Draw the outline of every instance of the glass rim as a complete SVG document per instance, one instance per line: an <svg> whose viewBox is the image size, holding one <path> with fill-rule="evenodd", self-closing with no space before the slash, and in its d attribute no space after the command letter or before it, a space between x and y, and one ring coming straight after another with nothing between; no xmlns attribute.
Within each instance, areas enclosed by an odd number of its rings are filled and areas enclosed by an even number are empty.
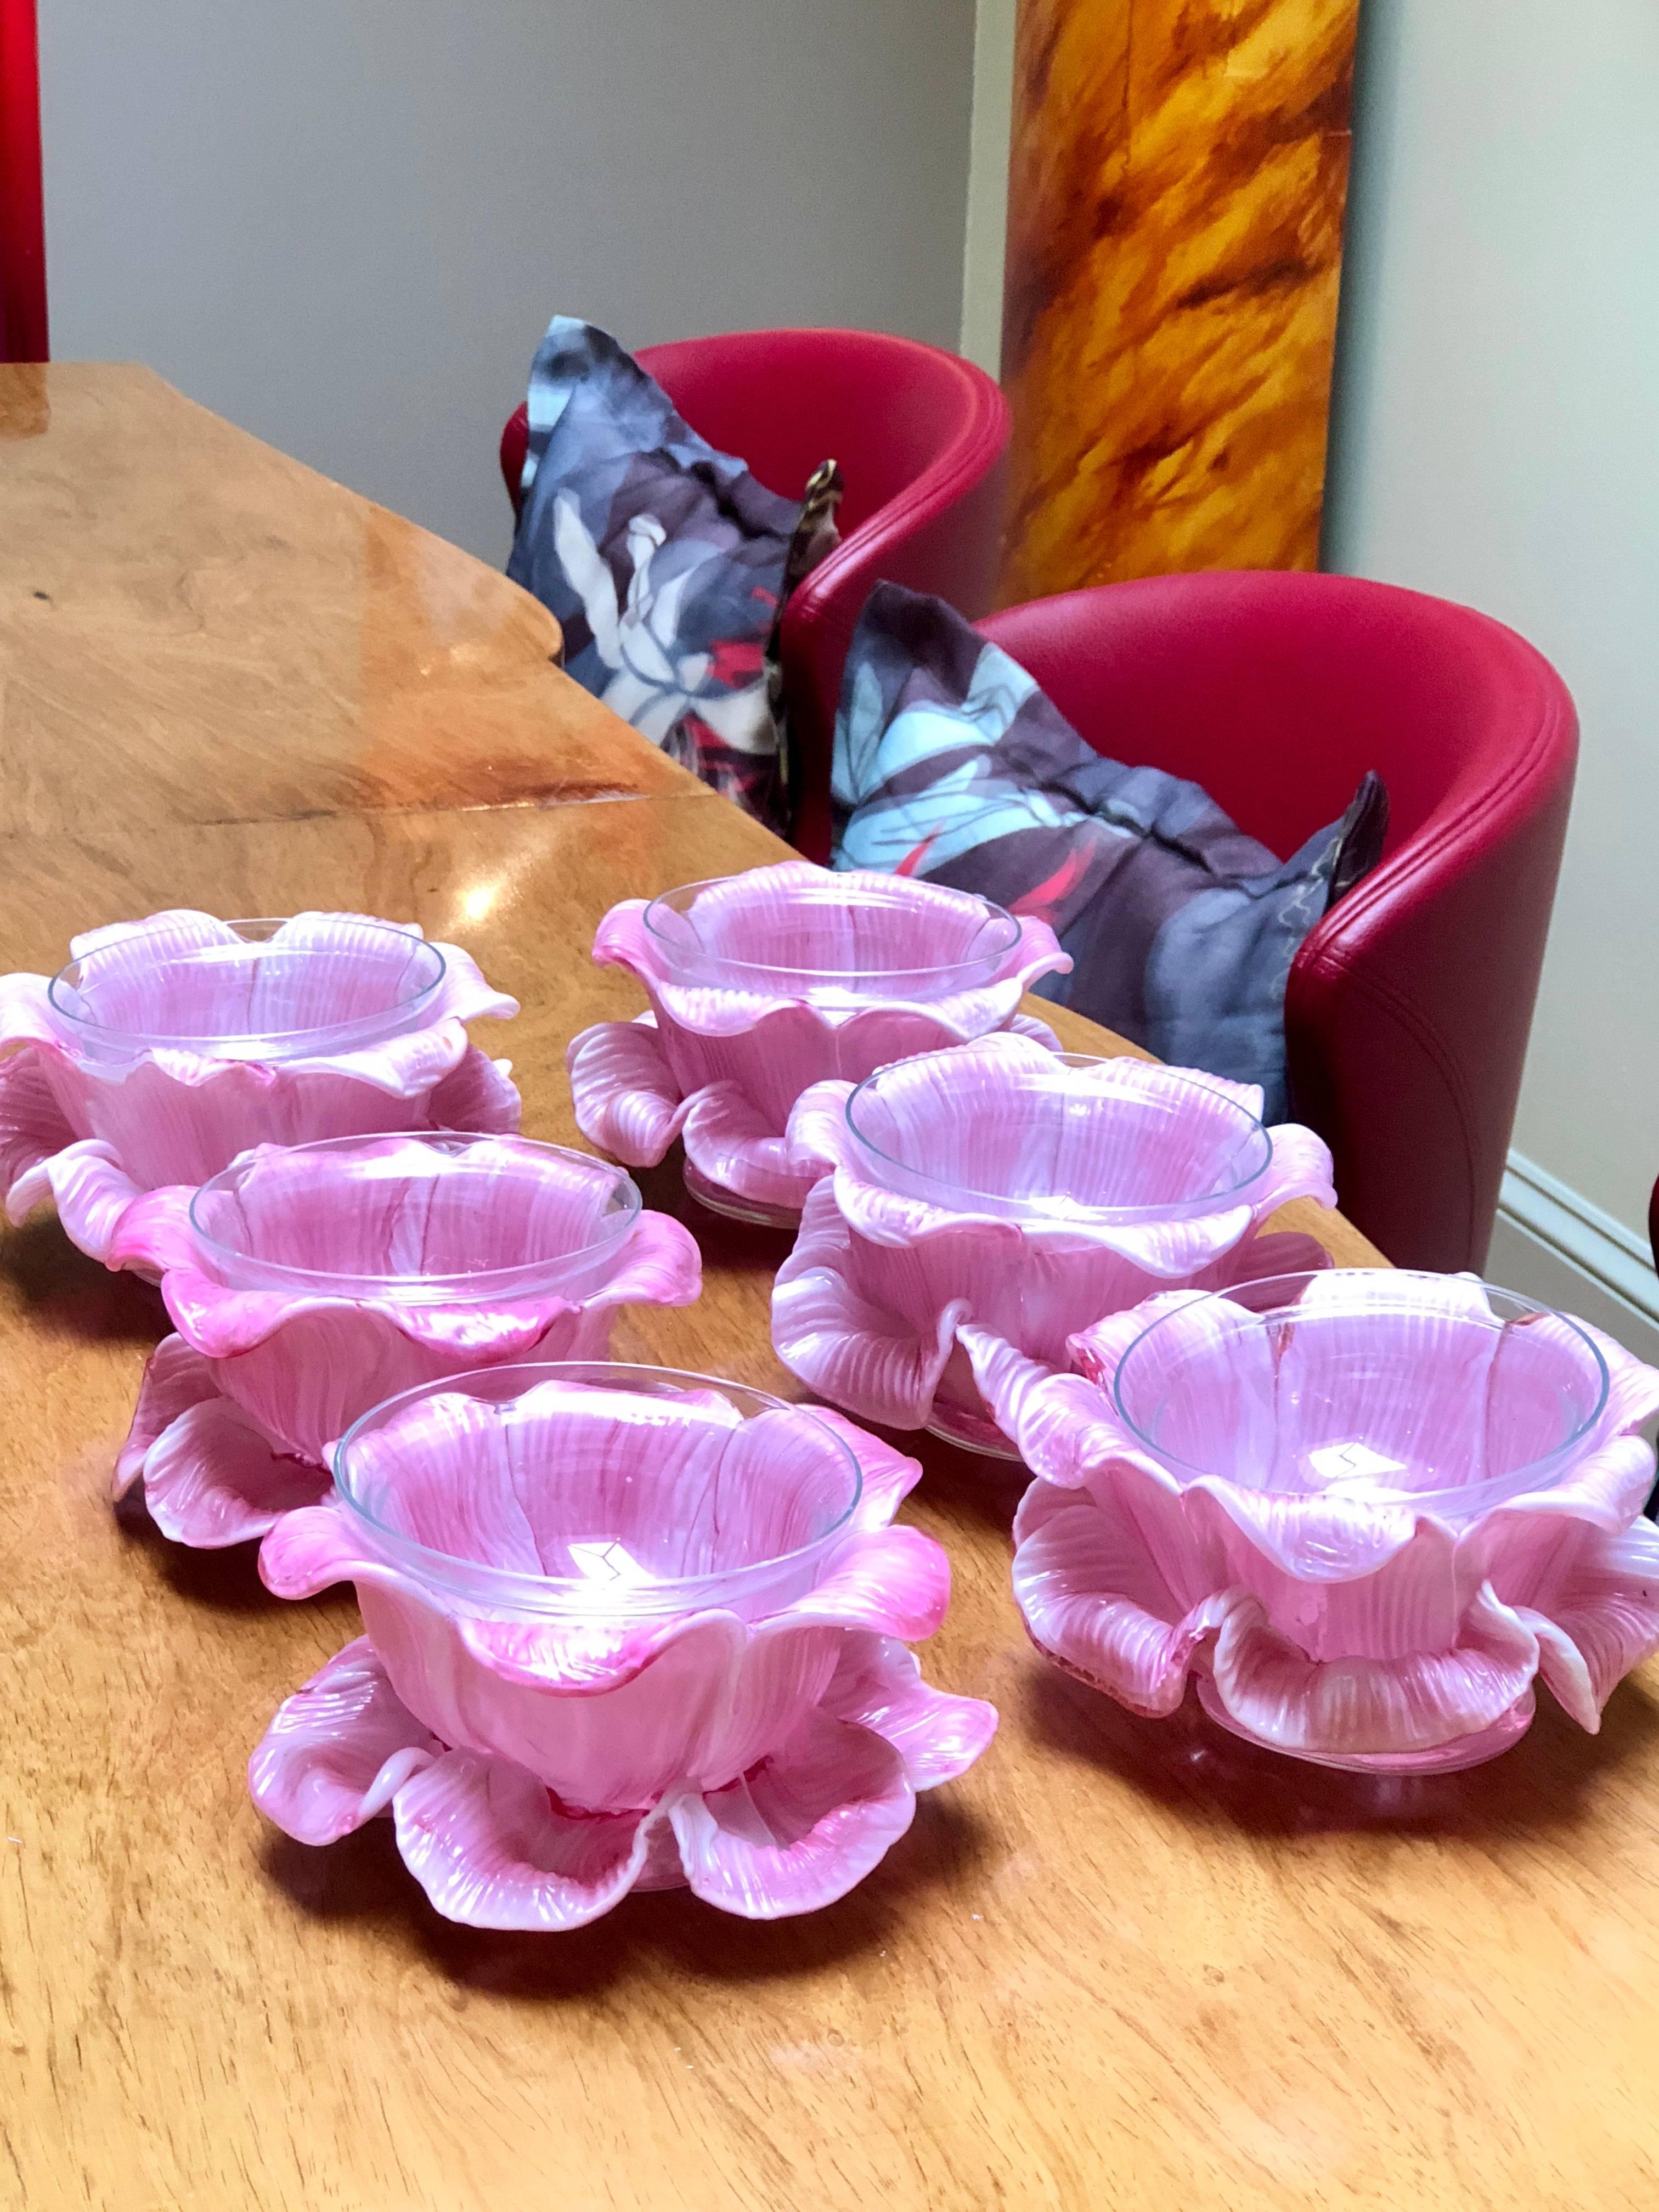
<svg viewBox="0 0 1659 2212"><path fill-rule="evenodd" d="M1311 1315L1296 1313L1296 1298L1265 1305L1256 1301L1296 1285L1297 1297L1316 1281L1325 1286L1382 1276L1393 1284L1443 1284L1448 1280L1461 1281L1486 1298L1492 1332L1501 1336L1510 1324L1547 1320L1561 1324L1588 1358L1595 1385L1594 1406L1560 1444L1503 1474L1479 1482L1443 1486L1430 1490L1383 1493L1370 1502L1381 1506L1425 1505L1449 1499L1486 1501L1522 1492L1584 1441L1605 1413L1612 1391L1607 1358L1583 1325L1558 1310L1480 1277L1439 1274L1427 1269L1350 1268L1296 1271L1192 1295L1140 1331L1121 1354L1109 1382L1113 1407L1133 1437L1163 1463L1186 1474L1231 1481L1235 1488L1273 1498L1287 1493L1237 1480L1224 1468L1189 1461L1154 1439L1130 1413L1123 1398L1123 1378L1132 1359L1161 1328L1196 1308L1229 1305L1264 1327L1274 1322L1312 1325L1355 1311L1355 1307L1322 1307ZM1469 1322L1486 1327L1478 1314L1468 1314Z"/></svg>
<svg viewBox="0 0 1659 2212"><path fill-rule="evenodd" d="M228 1291L266 1289L402 1305L439 1306L504 1304L568 1282L619 1250L639 1222L643 1208L642 1193L624 1168L600 1157L507 1133L419 1129L349 1134L296 1146L250 1148L195 1190L187 1212L191 1235L220 1267L226 1263L246 1279L222 1285ZM286 1160L296 1154L343 1156L354 1150L393 1142L413 1143L433 1153L486 1143L508 1146L535 1157L574 1162L610 1176L612 1194L624 1200L602 1236L563 1255L462 1274L371 1275L295 1266L228 1247L202 1226L197 1209L210 1193L235 1189L274 1152Z"/></svg>
<svg viewBox="0 0 1659 2212"><path fill-rule="evenodd" d="M710 965L742 975L847 985L872 983L900 977L937 978L993 968L1012 952L1021 939L1018 918L983 895L945 885L923 885L929 896L956 898L981 910L985 921L1002 927L1002 942L951 961L914 963L887 969L793 967L776 963L746 960L697 945L697 957ZM671 958L685 951L653 921L659 908L688 918L688 909L671 907L668 902L735 883L759 871L739 871L729 875L695 880L660 893L647 902L642 920L648 935ZM915 879L900 877L883 877L883 884L909 884ZM838 878L831 872L829 880L832 887ZM902 891L891 902L902 903ZM848 896L846 904L860 902Z"/></svg>
<svg viewBox="0 0 1659 2212"><path fill-rule="evenodd" d="M515 1363L477 1368L413 1386L373 1406L351 1424L329 1455L335 1493L393 1567L405 1564L421 1580L515 1613L583 1620L677 1615L703 1609L727 1609L732 1595L814 1563L848 1534L863 1494L863 1471L852 1447L810 1407L723 1377L646 1363L568 1360ZM446 1553L386 1526L352 1492L351 1455L367 1427L421 1400L451 1394L471 1395L468 1385L520 1382L516 1393L486 1392L479 1402L512 1403L542 1383L559 1381L647 1398L702 1389L750 1402L757 1413L784 1410L811 1424L850 1473L850 1494L836 1522L805 1544L767 1559L690 1576L658 1577L617 1589L574 1577L527 1574ZM629 1382L647 1377L659 1387L629 1391Z"/></svg>
<svg viewBox="0 0 1659 2212"><path fill-rule="evenodd" d="M368 915L349 917L356 927L399 939L428 957L434 970L418 989L383 1011L298 1030L255 1032L244 1030L191 1035L134 1029L102 1023L66 1004L63 994L78 989L72 978L89 962L116 945L168 933L166 927L137 924L105 939L89 953L68 960L48 981L47 999L53 1015L94 1041L151 1050L181 1050L208 1058L221 1057L273 1060L309 1057L343 1042L369 1042L412 1019L441 988L448 967L442 949L412 927ZM239 942L179 946L175 956L181 961L244 957L273 946L276 932L300 915L224 918L222 926L239 933ZM325 947L303 945L276 947L281 955L302 959L321 956ZM215 1048L252 1046L270 1048L234 1054Z"/></svg>
<svg viewBox="0 0 1659 2212"><path fill-rule="evenodd" d="M890 1153L859 1127L854 1111L860 1100L884 1080L927 1060L954 1060L962 1058L961 1046L914 1055L878 1069L854 1086L843 1104L843 1120L854 1143L870 1158L939 1191L939 1198L925 1200L945 1211L983 1211L950 1205L951 1196L987 1201L988 1206L1019 1218L1058 1226L1132 1227L1142 1224L1196 1218L1247 1202L1245 1195L1270 1170L1274 1152L1271 1131L1262 1120L1197 1074L1124 1054L1104 1055L1047 1050L1048 1061L1073 1070L1151 1066L1179 1091L1215 1100L1236 1117L1240 1126L1240 1146L1259 1135L1261 1145L1258 1163L1226 1188L1188 1199L1143 1205L1097 1205L1042 1196L1020 1198L961 1183ZM972 1104L971 1094L964 1094L964 1105Z"/></svg>

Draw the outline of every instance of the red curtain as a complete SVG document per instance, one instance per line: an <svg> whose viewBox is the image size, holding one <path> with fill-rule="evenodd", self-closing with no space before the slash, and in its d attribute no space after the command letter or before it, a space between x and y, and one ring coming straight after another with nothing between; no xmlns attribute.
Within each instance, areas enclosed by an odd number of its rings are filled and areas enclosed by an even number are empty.
<svg viewBox="0 0 1659 2212"><path fill-rule="evenodd" d="M0 0L0 362L45 361L48 356L48 342L35 0Z"/></svg>

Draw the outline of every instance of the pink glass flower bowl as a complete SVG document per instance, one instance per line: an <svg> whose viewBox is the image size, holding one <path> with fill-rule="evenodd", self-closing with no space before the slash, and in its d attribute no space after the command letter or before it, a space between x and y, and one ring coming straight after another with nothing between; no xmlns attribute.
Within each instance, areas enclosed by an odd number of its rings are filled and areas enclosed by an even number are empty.
<svg viewBox="0 0 1659 2212"><path fill-rule="evenodd" d="M1056 1048L1051 1030L1018 1012L1020 999L1040 975L1071 966L1046 922L1019 919L973 894L874 872L830 872L800 861L684 887L651 902L627 900L608 913L595 939L594 960L628 969L646 990L651 1010L635 1021L603 1023L577 1036L567 1053L579 1127L597 1146L631 1165L655 1164L682 1135L688 1188L713 1210L770 1224L793 1225L814 1176L792 1159L784 1133L792 1106L808 1085L830 1077L859 1080L885 1063L1012 1028Z"/></svg>
<svg viewBox="0 0 1659 2212"><path fill-rule="evenodd" d="M494 1369L402 1395L364 1417L337 1451L335 1493L273 1528L260 1553L264 1578L278 1595L302 1598L344 1578L356 1583L366 1632L281 1707L249 1765L252 1796L264 1814L301 1841L323 1844L389 1811L403 1859L441 1913L477 1926L558 1930L591 1922L635 1888L683 1886L724 1911L762 1919L829 1905L866 1875L912 1822L915 1792L960 1775L991 1738L994 1709L928 1688L908 1646L940 1626L950 1593L944 1552L917 1529L889 1526L917 1465L845 1422L729 1383L665 1370L578 1364Z"/></svg>
<svg viewBox="0 0 1659 2212"><path fill-rule="evenodd" d="M1655 1456L1636 1430L1659 1408L1659 1376L1595 1330L1469 1277L1346 1270L1265 1280L1209 1297L1160 1296L1087 1332L1073 1347L1081 1373L1057 1376L988 1341L972 1343L981 1382L1036 1477L1016 1516L1015 1594L1032 1640L1060 1665L1142 1715L1166 1717L1181 1705L1190 1674L1211 1717L1252 1742L1335 1767L1393 1772L1457 1769L1491 1758L1518 1740L1532 1721L1537 1680L1590 1732L1618 1680L1659 1646L1659 1531L1642 1517Z"/></svg>
<svg viewBox="0 0 1659 2212"><path fill-rule="evenodd" d="M312 913L282 920L226 921L185 908L76 938L70 963L54 977L16 973L0 981L0 1192L13 1222L50 1195L72 1241L94 1257L107 1260L123 1213L141 1193L167 1184L199 1184L252 1145L440 1125L506 1132L519 1127L520 1101L507 1069L469 1044L464 1024L483 1016L512 1017L518 1003L489 988L471 957L453 946L426 942L417 929L362 915Z"/></svg>
<svg viewBox="0 0 1659 2212"><path fill-rule="evenodd" d="M143 1478L150 1516L173 1540L214 1548L264 1534L284 1512L318 1502L329 1487L329 1450L361 1414L401 1390L496 1363L605 1357L614 1315L623 1304L690 1304L701 1291L701 1258L691 1234L667 1216L641 1211L639 1191L621 1169L594 1158L513 1136L425 1132L256 1148L199 1188L169 1186L137 1200L125 1215L110 1258L158 1276L175 1330L152 1355L113 1480L118 1498Z"/></svg>
<svg viewBox="0 0 1659 2212"><path fill-rule="evenodd" d="M862 1418L901 1429L930 1428L975 1450L1015 1456L979 1389L958 1334L966 1323L1033 1360L1063 1368L1071 1336L1163 1287L1203 1287L1324 1261L1311 1237L1261 1234L1266 1217L1293 1196L1334 1204L1328 1151L1310 1130L1262 1127L1260 1090L1127 1058L1101 1060L1048 1051L1022 1037L996 1036L883 1069L860 1085L828 1081L806 1091L790 1116L789 1143L803 1170L825 1176L810 1194L793 1251L775 1277L772 1340L782 1361L817 1394Z"/></svg>

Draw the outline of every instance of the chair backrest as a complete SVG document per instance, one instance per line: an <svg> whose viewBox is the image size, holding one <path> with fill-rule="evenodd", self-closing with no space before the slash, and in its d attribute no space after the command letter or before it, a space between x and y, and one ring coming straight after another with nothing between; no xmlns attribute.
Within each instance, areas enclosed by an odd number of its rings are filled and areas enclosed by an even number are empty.
<svg viewBox="0 0 1659 2212"><path fill-rule="evenodd" d="M799 500L812 472L828 458L841 462L845 488L839 523L844 538L910 489L953 445L984 408L981 374L957 357L911 339L857 330L803 329L735 333L648 346L636 356L690 424L719 449L739 455L762 483L784 497Z"/></svg>
<svg viewBox="0 0 1659 2212"><path fill-rule="evenodd" d="M842 544L797 590L787 614L781 644L796 779L792 795L792 837L801 851L819 860L829 856L829 770L842 668L857 616L876 580L892 580L943 597L972 617L992 604L999 555L1009 416L995 382L963 358L907 338L854 330L746 331L644 348L637 357L693 428L720 449L739 455L769 489L799 499L812 471L827 458L840 463L846 490L839 519ZM516 506L526 435L520 409L502 434L502 472Z"/></svg>
<svg viewBox="0 0 1659 2212"><path fill-rule="evenodd" d="M1577 720L1567 690L1544 659L1513 632L1474 611L1397 588L1343 577L1258 573L1152 578L1009 610L982 625L1036 680L1095 750L1128 762L1155 764L1200 782L1236 821L1283 857L1342 811L1367 768L1388 783L1392 819L1382 864L1309 934L1286 989L1286 1034L1294 1107L1332 1146L1344 1210L1399 1264L1458 1268L1482 1263L1493 1223L1553 896L1576 760Z"/></svg>

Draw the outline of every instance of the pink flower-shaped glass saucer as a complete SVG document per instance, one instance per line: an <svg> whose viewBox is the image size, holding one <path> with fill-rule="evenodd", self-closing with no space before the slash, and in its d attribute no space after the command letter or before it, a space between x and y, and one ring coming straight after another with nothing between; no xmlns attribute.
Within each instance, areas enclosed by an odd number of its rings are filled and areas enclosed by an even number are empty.
<svg viewBox="0 0 1659 2212"><path fill-rule="evenodd" d="M1063 1666L1138 1712L1161 1717L1181 1705L1189 1673L1210 1715L1245 1738L1306 1759L1367 1771L1443 1771L1479 1763L1513 1744L1531 1722L1536 1678L1591 1732L1616 1682L1659 1645L1659 1531L1642 1517L1655 1455L1636 1431L1659 1407L1659 1376L1598 1332L1474 1279L1373 1270L1298 1275L1198 1298L1162 1296L1085 1334L1075 1348L1083 1373L1056 1376L966 1331L981 1385L1036 1476L1016 1519L1015 1593L1033 1641Z"/></svg>
<svg viewBox="0 0 1659 2212"><path fill-rule="evenodd" d="M576 1364L496 1369L396 1398L357 1425L336 1454L336 1493L274 1528L260 1553L263 1576L277 1595L301 1598L343 1578L355 1582L367 1631L281 1708L249 1766L255 1802L301 1841L324 1844L390 1810L402 1856L440 1912L477 1926L562 1930L598 1917L634 1888L687 1885L708 1904L754 1918L802 1912L834 1901L865 1876L911 1823L915 1792L961 1774L990 1740L994 1710L927 1688L907 1646L939 1627L949 1598L948 1565L939 1546L915 1529L887 1525L919 1472L915 1463L845 1423L723 1382L659 1369Z"/></svg>
<svg viewBox="0 0 1659 2212"><path fill-rule="evenodd" d="M567 1052L578 1124L592 1143L630 1165L654 1164L683 1136L687 1188L711 1210L766 1224L793 1226L814 1176L792 1159L784 1137L790 1109L810 1084L833 1077L857 1081L888 1062L1011 1028L1057 1047L1052 1030L1018 1012L1021 997L1042 975L1071 966L1046 922L1018 919L975 894L872 872L836 872L795 861L679 889L651 902L627 900L608 913L595 939L594 960L629 970L646 990L651 1011L633 1022L603 1023L577 1036Z"/></svg>
<svg viewBox="0 0 1659 2212"><path fill-rule="evenodd" d="M520 1101L507 1069L468 1043L465 1022L517 1013L517 1001L489 988L471 958L455 946L427 943L417 929L358 915L310 913L283 920L228 921L183 908L76 938L70 963L52 978L21 973L1 978L0 1072L0 1192L14 1222L50 1195L71 1239L94 1258L107 1258L124 1212L142 1192L175 1183L200 1184L252 1145L440 1126L510 1132L519 1127Z"/></svg>
<svg viewBox="0 0 1659 2212"><path fill-rule="evenodd" d="M1328 1263L1313 1238L1260 1233L1266 1217L1294 1196L1334 1204L1328 1150L1311 1132L1295 1125L1262 1127L1260 1090L1129 1058L1097 1060L1047 1051L1020 1037L995 1036L882 1070L860 1085L826 1082L804 1094L789 1121L789 1144L804 1169L832 1171L810 1194L794 1249L775 1278L771 1334L781 1358L817 1394L862 1418L901 1429L928 1428L977 1451L1016 1457L984 1401L957 1336L967 1322L1028 1358L1060 1369L1074 1334L1164 1287L1218 1287L1254 1275Z"/></svg>
<svg viewBox="0 0 1659 2212"><path fill-rule="evenodd" d="M616 1311L623 1304L689 1304L701 1290L700 1254L689 1231L668 1217L641 1210L640 1193L621 1169L591 1157L509 1135L413 1133L253 1150L197 1190L173 1185L136 1200L123 1218L110 1259L157 1276L176 1331L153 1354L113 1480L118 1499L143 1478L149 1512L168 1537L195 1547L217 1547L264 1534L284 1511L316 1503L329 1487L328 1452L356 1419L382 1400L419 1383L525 1358L604 1358Z"/></svg>

